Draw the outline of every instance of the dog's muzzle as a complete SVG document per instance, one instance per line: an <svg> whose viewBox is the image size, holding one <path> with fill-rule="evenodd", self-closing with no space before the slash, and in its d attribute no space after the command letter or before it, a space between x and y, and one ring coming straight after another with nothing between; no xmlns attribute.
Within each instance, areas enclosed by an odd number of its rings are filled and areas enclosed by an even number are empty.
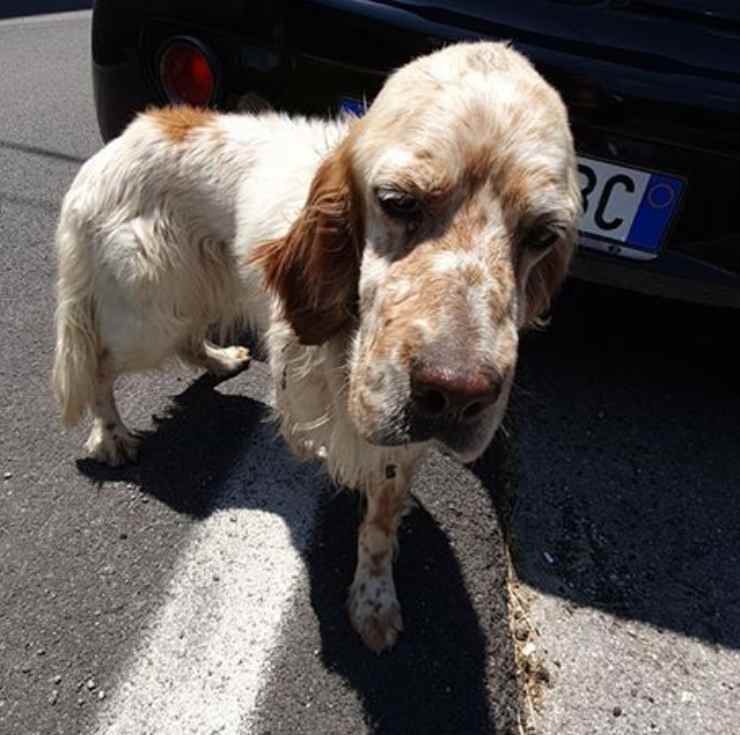
<svg viewBox="0 0 740 735"><path fill-rule="evenodd" d="M485 427L490 426L497 402L501 396L503 381L497 378L492 371L464 372L415 366L410 373L409 398L401 413L370 438L371 443L389 446L437 441L454 453L464 457L482 450L488 434Z"/></svg>

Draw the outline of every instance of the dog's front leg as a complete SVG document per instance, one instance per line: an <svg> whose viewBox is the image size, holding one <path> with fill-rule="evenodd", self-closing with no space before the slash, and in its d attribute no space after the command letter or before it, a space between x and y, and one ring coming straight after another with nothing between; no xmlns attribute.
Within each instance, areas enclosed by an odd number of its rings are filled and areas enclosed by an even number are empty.
<svg viewBox="0 0 740 735"><path fill-rule="evenodd" d="M350 589L348 605L350 618L353 626L369 648L378 653L394 645L403 626L400 606L397 599L393 576L393 559L397 543L397 532L400 521L408 506L411 471L399 465L390 464L385 467L385 477L372 484L367 490L367 511L358 533L358 559L353 582Z"/></svg>

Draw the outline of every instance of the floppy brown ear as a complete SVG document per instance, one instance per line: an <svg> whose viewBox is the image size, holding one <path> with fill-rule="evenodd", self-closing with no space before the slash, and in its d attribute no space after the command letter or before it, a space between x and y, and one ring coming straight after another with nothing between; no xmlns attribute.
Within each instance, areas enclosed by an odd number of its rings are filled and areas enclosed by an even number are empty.
<svg viewBox="0 0 740 735"><path fill-rule="evenodd" d="M553 298L566 276L571 259L575 251L578 233L578 224L582 210L582 199L573 153L567 170L565 202L559 217L564 226L562 235L552 248L534 267L528 278L526 289L526 314L523 327L541 327L545 320L543 318L550 306Z"/></svg>
<svg viewBox="0 0 740 735"><path fill-rule="evenodd" d="M565 278L575 245L575 232L563 238L535 265L527 280L526 293L526 313L524 327L541 326L543 322L542 318L549 308L553 297Z"/></svg>
<svg viewBox="0 0 740 735"><path fill-rule="evenodd" d="M313 180L305 206L285 237L259 246L250 260L262 268L267 286L281 298L286 317L302 343L308 345L321 344L339 332L356 314L357 293L362 241L362 222L353 184L349 147L345 142L321 164Z"/></svg>

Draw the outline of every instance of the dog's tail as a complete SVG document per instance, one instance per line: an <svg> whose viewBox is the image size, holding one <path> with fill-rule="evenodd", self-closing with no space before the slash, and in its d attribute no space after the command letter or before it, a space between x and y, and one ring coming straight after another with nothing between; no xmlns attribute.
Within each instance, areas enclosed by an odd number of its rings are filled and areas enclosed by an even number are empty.
<svg viewBox="0 0 740 735"><path fill-rule="evenodd" d="M66 425L74 425L81 419L86 409L94 400L99 348L99 340L95 322L93 267L91 260L93 256L85 229L71 212L63 211L56 237L58 264L55 359L52 374L52 386Z"/></svg>

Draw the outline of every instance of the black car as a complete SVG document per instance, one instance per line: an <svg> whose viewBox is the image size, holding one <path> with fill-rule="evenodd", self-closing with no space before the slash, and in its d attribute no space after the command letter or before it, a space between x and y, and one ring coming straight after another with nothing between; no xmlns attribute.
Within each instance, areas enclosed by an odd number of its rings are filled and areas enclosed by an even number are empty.
<svg viewBox="0 0 740 735"><path fill-rule="evenodd" d="M740 306L740 49L740 3L735 0L524 0L514 3L485 0L219 0L210 4L151 0L97 0L93 15L93 73L98 119L104 140L116 136L136 112L150 105L184 102L227 110L273 108L324 116L344 108L361 115L389 72L416 56L457 40L510 39L560 91L570 110L579 157L584 204L580 248L572 270L582 278L632 289L721 305Z"/></svg>

